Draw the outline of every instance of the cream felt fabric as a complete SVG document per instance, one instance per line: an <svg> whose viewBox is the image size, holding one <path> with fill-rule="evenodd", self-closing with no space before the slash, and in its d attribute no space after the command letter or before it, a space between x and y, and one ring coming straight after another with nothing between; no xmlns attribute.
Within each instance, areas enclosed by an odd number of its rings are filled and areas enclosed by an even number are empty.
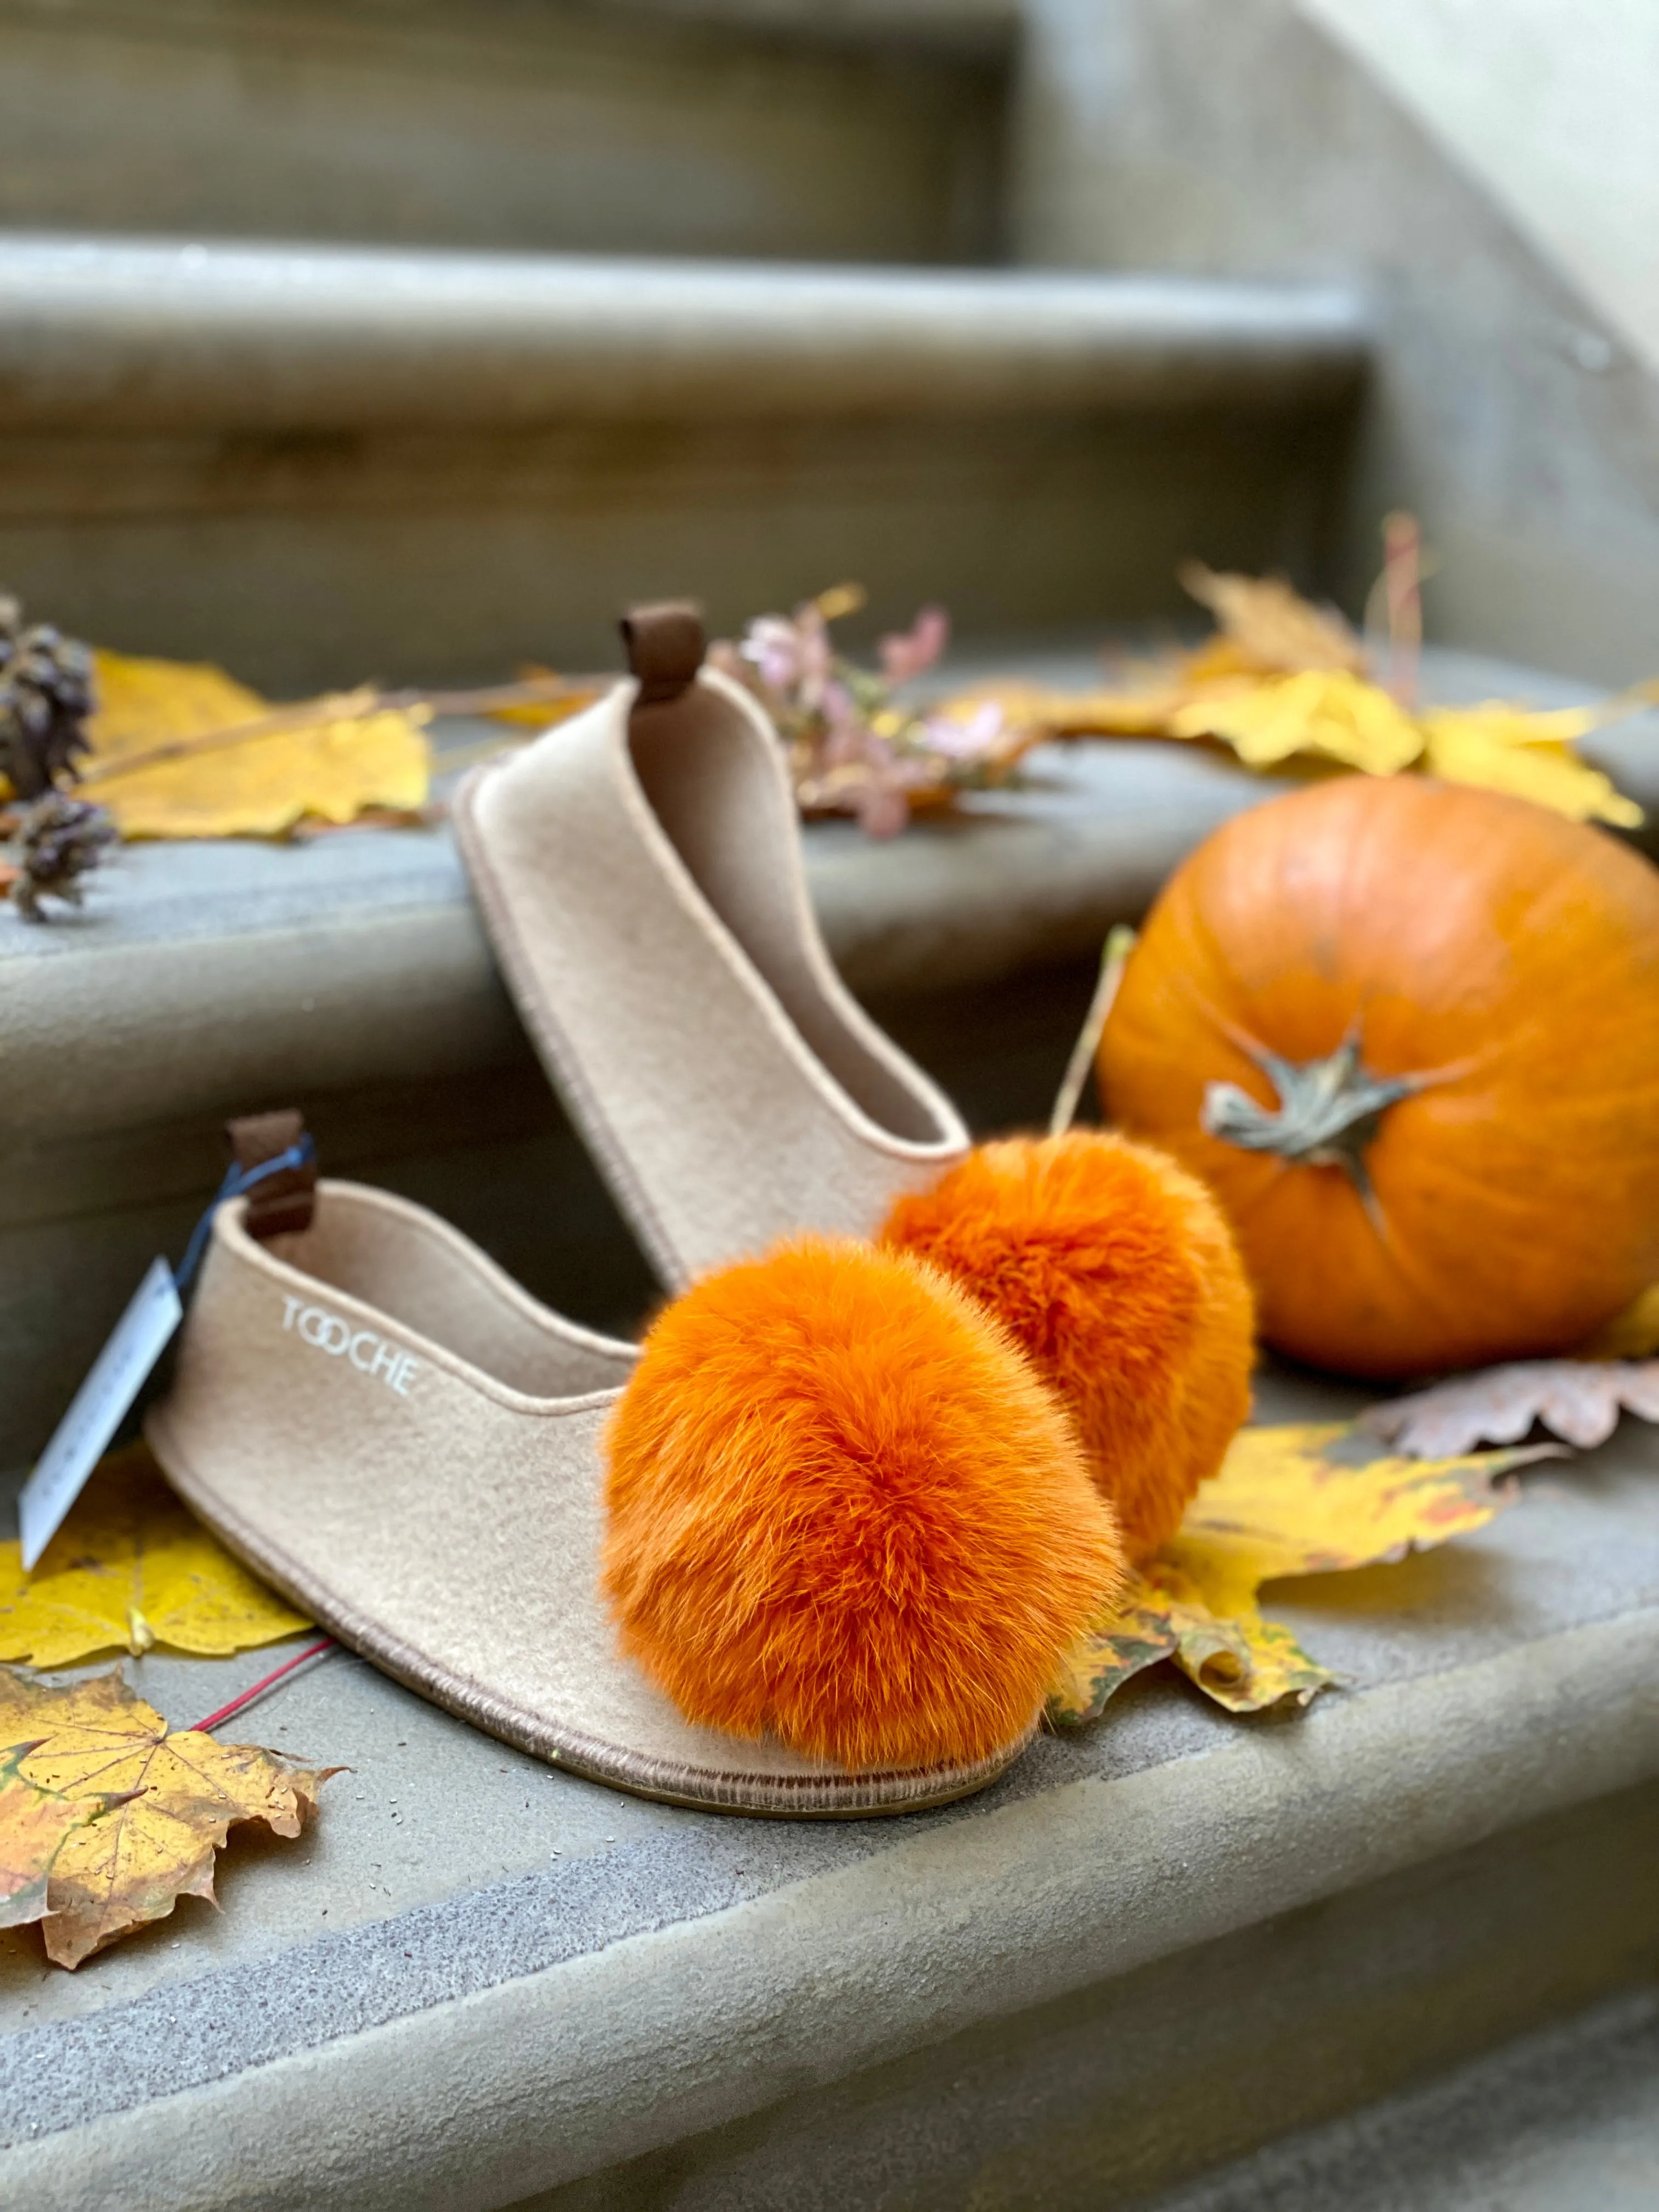
<svg viewBox="0 0 1659 2212"><path fill-rule="evenodd" d="M246 1200L221 1207L184 1331L173 1391L146 1422L150 1445L180 1493L235 1551L343 1641L409 1686L526 1751L622 1789L693 1805L757 1814L831 1816L909 1811L958 1797L994 1778L1030 1738L973 1767L854 1773L690 1725L620 1652L597 1584L603 1523L601 1429L635 1358L632 1346L585 1332L537 1304L459 1234L416 1206L359 1185L320 1182L313 1227L258 1243L245 1230Z"/></svg>
<svg viewBox="0 0 1659 2212"><path fill-rule="evenodd" d="M455 802L458 836L495 948L533 1041L664 1281L672 1288L792 1231L871 1235L900 1193L931 1182L968 1149L969 1135L948 1101L866 1016L835 975L806 896L794 805L771 725L739 686L706 669L678 699L641 706L631 681L506 762L474 772Z"/></svg>

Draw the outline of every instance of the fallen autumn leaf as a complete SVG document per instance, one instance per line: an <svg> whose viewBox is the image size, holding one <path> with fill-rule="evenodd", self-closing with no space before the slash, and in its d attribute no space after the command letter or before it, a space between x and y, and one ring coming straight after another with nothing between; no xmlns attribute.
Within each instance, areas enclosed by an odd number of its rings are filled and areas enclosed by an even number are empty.
<svg viewBox="0 0 1659 2212"><path fill-rule="evenodd" d="M17 1542L0 1543L0 1660L22 1660L38 1668L58 1668L113 1649L139 1654L156 1643L199 1656L222 1656L288 1637L312 1624L245 1570L193 1516L165 1483L145 1447L139 1443L102 1462L33 1571L25 1575Z"/></svg>
<svg viewBox="0 0 1659 2212"><path fill-rule="evenodd" d="M1344 670L1358 675L1364 668L1366 655L1360 638L1336 609L1311 605L1283 577L1258 578L1236 573L1213 571L1200 562L1188 562L1177 572L1183 588L1216 617L1220 635L1240 662L1264 672L1292 673L1319 670Z"/></svg>
<svg viewBox="0 0 1659 2212"><path fill-rule="evenodd" d="M1574 818L1637 827L1643 810L1573 750L1579 738L1642 706L1654 693L1645 685L1585 708L1535 710L1504 702L1416 714L1368 675L1364 643L1337 612L1307 603L1283 580L1217 573L1191 562L1180 572L1186 588L1218 617L1218 631L1194 649L1169 651L1148 662L1126 665L1121 684L1094 691L1063 693L1018 680L988 680L947 702L942 712L958 715L994 703L1009 728L1036 742L1046 738L1153 736L1228 744L1246 766L1264 773L1297 761L1324 762L1384 777L1417 768L1446 781L1502 790ZM1414 655L1416 634L1401 643Z"/></svg>
<svg viewBox="0 0 1659 2212"><path fill-rule="evenodd" d="M1334 668L1263 678L1249 689L1213 698L1198 697L1170 715L1170 733L1178 738L1214 737L1229 744L1246 766L1274 767L1299 754L1322 758L1376 775L1393 775L1414 764L1423 750L1424 738L1413 720L1385 691L1346 671Z"/></svg>
<svg viewBox="0 0 1659 2212"><path fill-rule="evenodd" d="M1622 827L1638 827L1644 818L1642 807L1619 793L1609 777L1575 755L1572 744L1597 727L1601 717L1593 709L1528 712L1501 702L1469 708L1436 710L1422 716L1425 769L1443 780L1504 791L1547 806L1573 819L1601 821Z"/></svg>
<svg viewBox="0 0 1659 2212"><path fill-rule="evenodd" d="M1466 1451L1480 1440L1507 1444L1525 1437L1536 1422L1568 1443L1589 1449L1611 1436L1623 1408L1649 1421L1659 1421L1659 1359L1620 1363L1567 1358L1512 1363L1450 1378L1425 1389L1371 1407L1361 1418L1375 1433L1414 1459Z"/></svg>
<svg viewBox="0 0 1659 2212"><path fill-rule="evenodd" d="M297 1837L323 1782L339 1768L300 1769L256 1747L221 1744L198 1730L170 1734L163 1719L127 1686L118 1671L58 1688L0 1668L0 1770L10 1784L0 1796L0 1866L21 1876L11 1897L11 1922L39 1921L51 1960L70 1968L140 1925L170 1914L181 1894L213 1899L215 1859L233 1824L259 1819L282 1838ZM54 1800L62 1811L61 1832L53 1844L41 1808Z"/></svg>
<svg viewBox="0 0 1659 2212"><path fill-rule="evenodd" d="M113 817L123 836L185 838L283 835L304 817L344 825L371 807L410 813L426 805L431 761L421 709L349 712L355 697L316 702L318 714L301 708L274 710L260 696L210 664L183 664L99 651L94 657L98 707L88 727L91 748L82 781ZM179 757L151 757L171 743L179 745Z"/></svg>
<svg viewBox="0 0 1659 2212"><path fill-rule="evenodd" d="M1071 1726L1096 1717L1124 1681L1168 1657L1216 1703L1234 1712L1253 1712L1291 1698L1303 1705L1338 1678L1301 1649L1287 1628L1262 1618L1256 1594L1267 1581L1388 1563L1482 1526L1513 1499L1498 1479L1527 1461L1550 1455L1553 1447L1421 1461L1386 1454L1360 1422L1251 1426L1237 1436L1219 1473L1200 1490L1175 1540L1144 1565L1120 1606L1073 1649L1048 1704L1050 1719Z"/></svg>
<svg viewBox="0 0 1659 2212"><path fill-rule="evenodd" d="M0 1928L28 1923L46 1915L48 1878L60 1847L72 1829L106 1808L106 1801L100 1797L87 1801L71 1799L24 1778L19 1771L23 1759L39 1747L31 1741L0 1750Z"/></svg>

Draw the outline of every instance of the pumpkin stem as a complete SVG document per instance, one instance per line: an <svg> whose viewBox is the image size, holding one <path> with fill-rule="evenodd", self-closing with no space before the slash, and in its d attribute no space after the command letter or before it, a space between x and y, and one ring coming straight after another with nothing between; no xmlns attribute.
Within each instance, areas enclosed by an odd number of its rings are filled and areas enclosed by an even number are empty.
<svg viewBox="0 0 1659 2212"><path fill-rule="evenodd" d="M1357 1023L1334 1052L1325 1058L1298 1065L1243 1039L1238 1041L1272 1084L1279 1099L1277 1109L1265 1108L1237 1085L1215 1081L1207 1085L1200 1121L1206 1133L1244 1149L1274 1152L1289 1162L1340 1167L1346 1173L1370 1211L1375 1205L1364 1156L1387 1109L1434 1079L1426 1076L1378 1077L1364 1069Z"/></svg>

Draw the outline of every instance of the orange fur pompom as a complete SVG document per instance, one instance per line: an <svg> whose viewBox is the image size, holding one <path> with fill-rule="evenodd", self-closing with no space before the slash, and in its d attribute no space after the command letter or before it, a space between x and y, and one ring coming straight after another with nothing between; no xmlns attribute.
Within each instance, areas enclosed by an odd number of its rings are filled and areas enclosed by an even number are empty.
<svg viewBox="0 0 1659 2212"><path fill-rule="evenodd" d="M1072 1410L1099 1488L1114 1503L1131 1557L1143 1557L1174 1535L1199 1484L1215 1471L1249 1407L1253 1302L1230 1231L1207 1189L1160 1152L1108 1133L1080 1131L1056 1139L1014 1139L981 1146L929 1192L900 1200L883 1231L884 1243L930 1260L1001 1320Z"/></svg>
<svg viewBox="0 0 1659 2212"><path fill-rule="evenodd" d="M797 1752L862 1769L969 1763L1016 1744L1037 1713L1059 1656L1122 1584L1123 1556L1113 1517L1089 1481L1069 1420L1000 1328L924 1262L867 1245L805 1239L704 1279L658 1317L610 1425L605 1582L625 1649L692 1721L749 1737L770 1731Z"/></svg>

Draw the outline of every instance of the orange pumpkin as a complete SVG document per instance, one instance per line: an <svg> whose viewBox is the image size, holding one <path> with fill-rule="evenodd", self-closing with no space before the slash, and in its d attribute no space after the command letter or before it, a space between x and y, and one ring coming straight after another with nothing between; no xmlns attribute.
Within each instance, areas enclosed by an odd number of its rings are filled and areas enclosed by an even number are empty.
<svg viewBox="0 0 1659 2212"><path fill-rule="evenodd" d="M1382 1377L1570 1349L1659 1277L1659 872L1610 836L1515 798L1419 779L1352 776L1325 781L1236 817L1188 857L1164 889L1128 962L1100 1051L1098 1071L1108 1116L1175 1155L1210 1184L1233 1222L1258 1297L1262 1334L1283 1352L1321 1366Z"/></svg>

